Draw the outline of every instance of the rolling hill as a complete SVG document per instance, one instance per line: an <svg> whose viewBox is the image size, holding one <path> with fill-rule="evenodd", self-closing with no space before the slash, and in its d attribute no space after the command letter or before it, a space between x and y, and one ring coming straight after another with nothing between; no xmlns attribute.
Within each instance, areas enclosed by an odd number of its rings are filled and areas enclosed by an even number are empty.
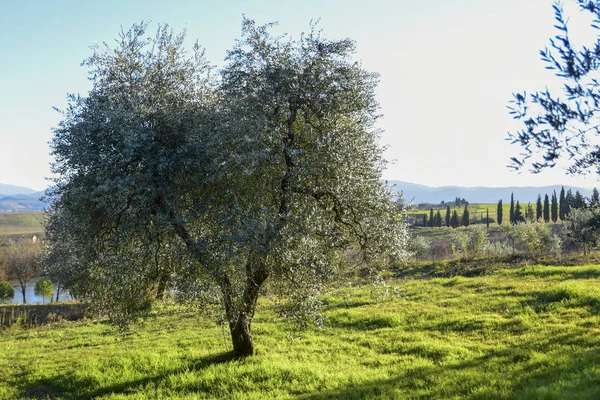
<svg viewBox="0 0 600 400"><path fill-rule="evenodd" d="M0 194L0 212L27 212L42 211L46 208L47 204L41 201L40 199L44 192L34 192L30 194L20 194L6 195Z"/></svg>
<svg viewBox="0 0 600 400"><path fill-rule="evenodd" d="M0 236L25 235L41 235L44 231L43 223L45 219L45 214L41 212L7 212L3 213L0 213Z"/></svg>
<svg viewBox="0 0 600 400"><path fill-rule="evenodd" d="M393 190L398 193L402 192L404 199L416 203L431 203L436 204L442 201L452 201L457 197L464 198L471 203L495 203L501 199L506 203L510 200L511 193L514 193L515 199L525 202L535 202L539 193L542 197L546 194L551 195L555 190L558 195L563 185L557 185L537 187L530 186L522 187L472 187L450 186L434 187L401 181L387 181L393 186ZM43 191L37 191L24 187L0 184L0 212L33 212L44 211L48 205L40 200L44 193ZM565 190L580 191L584 197L589 197L592 189L564 185Z"/></svg>
<svg viewBox="0 0 600 400"><path fill-rule="evenodd" d="M515 199L523 202L535 202L539 193L543 197L546 193L550 196L555 190L558 196L563 185L557 185L537 187L530 186L522 187L464 187L454 186L432 187L401 181L388 181L389 185L393 185L393 190L398 193L402 192L404 199L416 203L432 203L436 204L442 201L452 201L457 197L464 198L471 203L495 203L502 199L505 203L510 201L511 193L514 193ZM565 190L579 191L585 197L590 197L592 189L564 185Z"/></svg>
<svg viewBox="0 0 600 400"><path fill-rule="evenodd" d="M5 197L15 195L34 195L38 193L42 193L26 187L12 185L6 184L0 184L0 197Z"/></svg>

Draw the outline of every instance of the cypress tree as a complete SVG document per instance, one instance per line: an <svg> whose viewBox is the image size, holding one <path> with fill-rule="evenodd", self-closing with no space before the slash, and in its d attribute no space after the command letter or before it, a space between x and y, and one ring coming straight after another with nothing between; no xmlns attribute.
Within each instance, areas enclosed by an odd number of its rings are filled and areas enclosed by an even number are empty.
<svg viewBox="0 0 600 400"><path fill-rule="evenodd" d="M469 226L469 212L467 206L468 205L465 205L462 217L462 225L465 226Z"/></svg>
<svg viewBox="0 0 600 400"><path fill-rule="evenodd" d="M503 219L503 207L502 200L500 200L498 201L497 210L497 221L499 225L502 225Z"/></svg>
<svg viewBox="0 0 600 400"><path fill-rule="evenodd" d="M572 209L575 203L575 199L571 189L569 189L566 194L565 199L565 217L568 217L571 207Z"/></svg>
<svg viewBox="0 0 600 400"><path fill-rule="evenodd" d="M600 195L597 189L594 186L593 191L590 200L590 207L595 207L600 206Z"/></svg>
<svg viewBox="0 0 600 400"><path fill-rule="evenodd" d="M543 208L542 204L541 195L538 194L538 196L536 204L536 221L540 221L543 215Z"/></svg>
<svg viewBox="0 0 600 400"><path fill-rule="evenodd" d="M543 217L545 222L548 223L550 220L550 205L549 198L547 194L545 194L543 210Z"/></svg>
<svg viewBox="0 0 600 400"><path fill-rule="evenodd" d="M428 220L427 215L425 212L423 215L423 226L426 227L428 226Z"/></svg>
<svg viewBox="0 0 600 400"><path fill-rule="evenodd" d="M535 221L535 214L532 207L531 203L528 203L528 205L526 209L526 215L525 219L528 221L532 222Z"/></svg>
<svg viewBox="0 0 600 400"><path fill-rule="evenodd" d="M554 191L552 196L551 203L551 218L554 224L555 222L556 224L558 217L558 201L557 196L555 191Z"/></svg>
<svg viewBox="0 0 600 400"><path fill-rule="evenodd" d="M434 213L433 208L430 209L429 221L429 225L430 227L434 227L435 226Z"/></svg>
<svg viewBox="0 0 600 400"><path fill-rule="evenodd" d="M450 205L449 207L448 205L446 209L445 222L447 227L450 227L451 215Z"/></svg>
<svg viewBox="0 0 600 400"><path fill-rule="evenodd" d="M451 226L452 228L456 228L457 227L459 222L458 220L458 216L456 210L453 210L451 220Z"/></svg>
<svg viewBox="0 0 600 400"><path fill-rule="evenodd" d="M442 225L442 219L441 212L438 208L436 215L436 225L437 227L441 227Z"/></svg>
<svg viewBox="0 0 600 400"><path fill-rule="evenodd" d="M519 201L517 201L514 213L515 224L520 222L524 222L525 220L524 216L521 210L521 207Z"/></svg>
<svg viewBox="0 0 600 400"><path fill-rule="evenodd" d="M574 203L575 203L575 208L580 209L585 208L585 201L582 195L579 191L576 191Z"/></svg>
<svg viewBox="0 0 600 400"><path fill-rule="evenodd" d="M563 185L560 192L559 205L559 218L563 221L564 221L566 216L565 211L565 202L566 202L564 186Z"/></svg>
<svg viewBox="0 0 600 400"><path fill-rule="evenodd" d="M511 194L511 198L510 209L509 213L510 223L513 224L515 223L515 211L514 196L512 192Z"/></svg>
<svg viewBox="0 0 600 400"><path fill-rule="evenodd" d="M489 228L490 221L489 218L489 209L486 208L486 227Z"/></svg>

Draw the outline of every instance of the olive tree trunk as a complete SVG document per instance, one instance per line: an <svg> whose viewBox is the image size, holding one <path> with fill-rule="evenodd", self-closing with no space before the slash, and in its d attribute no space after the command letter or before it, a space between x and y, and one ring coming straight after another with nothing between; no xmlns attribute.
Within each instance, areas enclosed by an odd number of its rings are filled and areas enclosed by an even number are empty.
<svg viewBox="0 0 600 400"><path fill-rule="evenodd" d="M166 290L168 277L166 273L160 276L158 284L156 296L156 300L163 301L165 298L166 294Z"/></svg>
<svg viewBox="0 0 600 400"><path fill-rule="evenodd" d="M233 355L238 358L244 358L255 354L255 348L251 330L251 325L254 315L261 286L268 277L266 269L262 266L255 268L247 266L247 280L241 304L236 316L234 310L230 291L224 294L226 312L228 316L233 348ZM226 291L226 288L222 288Z"/></svg>
<svg viewBox="0 0 600 400"><path fill-rule="evenodd" d="M251 324L252 318L247 315L240 315L236 322L230 325L233 348L233 353L235 357L242 358L254 355L255 353L255 348L251 330Z"/></svg>
<svg viewBox="0 0 600 400"><path fill-rule="evenodd" d="M238 301L234 298L235 294L228 276L224 273L220 271L215 273L214 277L221 290L227 319L229 321L229 325L233 348L233 354L235 357L242 358L254 355L255 349L251 331L251 324L253 319L259 293L261 287L269 275L267 267L261 263L260 259L255 255L250 255L245 267L246 273L246 282L242 297ZM173 218L173 225L177 233L187 246L190 256L200 261L202 260L197 245L183 224L179 223Z"/></svg>

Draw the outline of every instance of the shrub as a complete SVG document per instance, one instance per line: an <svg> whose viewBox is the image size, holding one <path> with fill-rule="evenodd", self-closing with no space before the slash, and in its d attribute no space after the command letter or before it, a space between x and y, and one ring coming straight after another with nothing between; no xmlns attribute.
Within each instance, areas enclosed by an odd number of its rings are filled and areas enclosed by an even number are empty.
<svg viewBox="0 0 600 400"><path fill-rule="evenodd" d="M589 207L591 208L572 209L569 213L566 219L567 236L569 240L582 249L585 256L591 250L597 246L600 238L600 208L596 207Z"/></svg>
<svg viewBox="0 0 600 400"><path fill-rule="evenodd" d="M34 288L34 292L36 296L42 297L44 304L46 298L52 299L54 292L54 286L50 280L46 278L39 279Z"/></svg>
<svg viewBox="0 0 600 400"><path fill-rule="evenodd" d="M544 255L560 255L561 251L561 241L559 237L551 233L550 226L542 222L523 222L504 228L507 235L525 256L532 258L538 258Z"/></svg>
<svg viewBox="0 0 600 400"><path fill-rule="evenodd" d="M487 256L492 257L499 256L503 256L511 253L511 249L506 242L490 242L490 244L486 247L485 254Z"/></svg>
<svg viewBox="0 0 600 400"><path fill-rule="evenodd" d="M451 238L453 254L463 257L470 258L483 256L489 251L491 246L487 234L487 229L485 225L475 225L470 228L462 231L457 231Z"/></svg>
<svg viewBox="0 0 600 400"><path fill-rule="evenodd" d="M418 259L423 259L428 257L431 253L431 246L429 241L423 237L414 235L410 237L407 243L407 249L413 258Z"/></svg>
<svg viewBox="0 0 600 400"><path fill-rule="evenodd" d="M10 283L8 282L0 282L0 302L4 302L13 298L14 296L14 289Z"/></svg>

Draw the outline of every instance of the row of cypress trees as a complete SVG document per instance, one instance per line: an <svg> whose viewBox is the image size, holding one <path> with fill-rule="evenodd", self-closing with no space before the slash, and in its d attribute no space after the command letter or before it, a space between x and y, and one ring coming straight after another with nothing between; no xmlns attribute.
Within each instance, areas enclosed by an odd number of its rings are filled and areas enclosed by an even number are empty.
<svg viewBox="0 0 600 400"><path fill-rule="evenodd" d="M427 214L424 214L424 225L431 227L441 227L443 226L455 228L459 226L469 226L470 222L470 216L468 208L468 203L466 203L462 214L460 218L456 210L451 211L450 206L447 206L445 216L442 220L441 210L438 209L436 213L432 207L430 210L429 218L427 218ZM488 212L487 220L489 221L489 214Z"/></svg>
<svg viewBox="0 0 600 400"><path fill-rule="evenodd" d="M563 186L558 197L555 190L549 197L546 193L543 200L539 194L534 207L530 202L527 206L521 206L520 202L514 200L514 193L511 193L511 201L509 211L509 223L514 224L527 221L543 221L547 223L551 221L555 224L558 220L565 221L571 209L600 206L600 195L598 190L594 188L591 196L588 200L577 190L574 194L570 188L567 192ZM451 210L450 206L446 207L445 217L442 217L442 210L435 210L431 207L429 215L423 213L423 225L430 227L440 227L444 226L449 227L470 226L470 217L468 208L468 204L463 198L460 205L464 204L464 209L462 215L459 215L456 210ZM497 223L500 225L505 222L503 214L503 201L499 200L497 204ZM485 222L489 227L489 211L486 210L486 215Z"/></svg>
<svg viewBox="0 0 600 400"><path fill-rule="evenodd" d="M509 212L509 222L513 224L526 221L543 221L547 223L551 222L556 223L559 218L562 222L566 219L571 209L583 208L589 206L594 207L600 205L600 194L596 188L593 189L592 195L588 201L577 190L574 195L570 189L566 193L563 185L558 198L555 190L550 197L546 193L543 202L540 194L538 196L534 212L533 207L530 202L524 212L518 200L514 202L514 194L511 193L511 200ZM503 207L502 200L499 200L497 207L497 221L500 226L503 222Z"/></svg>

